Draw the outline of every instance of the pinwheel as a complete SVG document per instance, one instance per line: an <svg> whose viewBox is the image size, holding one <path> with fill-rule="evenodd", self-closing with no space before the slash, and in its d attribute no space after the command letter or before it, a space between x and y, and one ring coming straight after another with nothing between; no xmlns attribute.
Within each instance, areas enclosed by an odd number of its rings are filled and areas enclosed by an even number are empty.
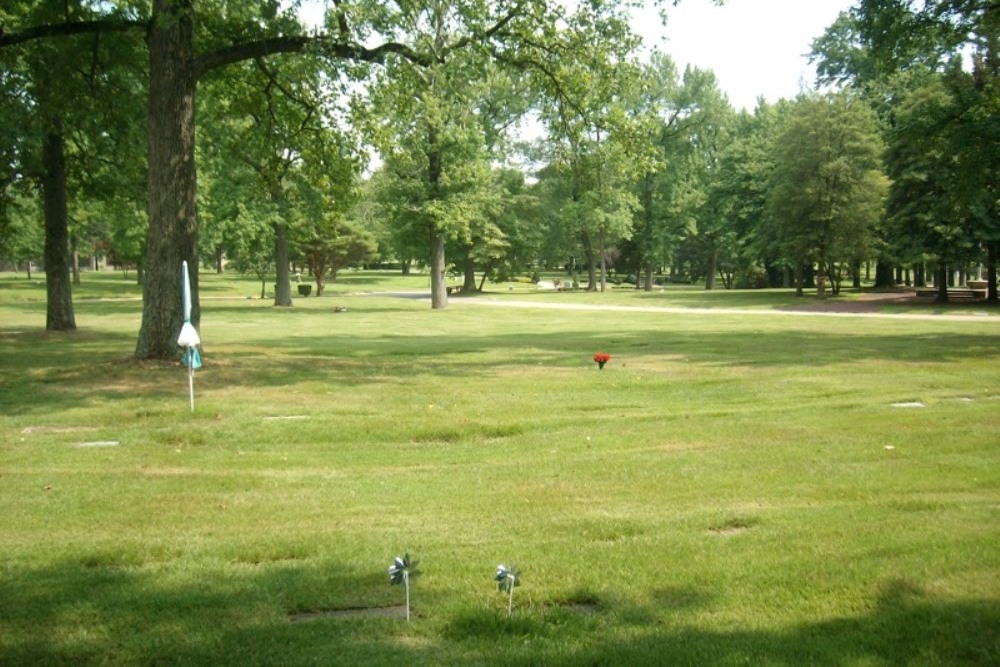
<svg viewBox="0 0 1000 667"><path fill-rule="evenodd" d="M388 569L389 580L391 585L403 584L406 592L406 616L408 622L410 619L410 596L409 581L412 576L417 576L416 566L419 561L411 561L408 552L401 557L395 557L393 562Z"/></svg>
<svg viewBox="0 0 1000 667"><path fill-rule="evenodd" d="M494 578L497 583L499 591L508 593L508 616L512 616L512 606L513 592L514 588L520 585L521 574L519 570L513 565L509 567L503 564L498 565L496 574Z"/></svg>

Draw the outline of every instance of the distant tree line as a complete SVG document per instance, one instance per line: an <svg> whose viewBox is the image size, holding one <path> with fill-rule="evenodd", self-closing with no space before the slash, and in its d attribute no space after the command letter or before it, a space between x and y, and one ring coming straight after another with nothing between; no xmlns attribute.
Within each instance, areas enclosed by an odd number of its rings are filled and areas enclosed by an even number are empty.
<svg viewBox="0 0 1000 667"><path fill-rule="evenodd" d="M320 294L341 268L373 261L430 271L433 308L447 306L446 273L458 273L464 292L481 289L486 276L498 280L558 267L583 289L604 290L608 281L626 279L647 290L662 280L699 281L707 288L814 287L821 298L872 273L876 286L934 281L943 300L950 275L983 265L991 299L996 300L996 261L1000 237L997 208L1000 5L983 0L920 2L862 0L813 42L820 83L838 89L734 111L711 73L691 67L680 73L666 54L641 55L624 3L582 3L573 11L543 0L387 3L365 0L329 2L323 27L306 28L289 5L269 0L225 4L177 0L53 3L29 0L0 11L0 114L0 257L15 263L40 261L46 272L48 329L75 329L72 295L80 255L102 255L136 268L144 290L143 317L136 348L138 358L173 358L181 318L178 273L181 260L222 271L226 263L272 287L276 307L292 305L293 266L301 269ZM539 127L538 138L524 140L524 125ZM195 323L200 311L194 275Z"/></svg>

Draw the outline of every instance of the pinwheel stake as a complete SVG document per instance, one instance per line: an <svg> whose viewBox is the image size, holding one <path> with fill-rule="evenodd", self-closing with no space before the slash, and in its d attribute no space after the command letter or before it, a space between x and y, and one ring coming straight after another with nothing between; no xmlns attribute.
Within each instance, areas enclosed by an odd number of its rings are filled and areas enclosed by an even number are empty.
<svg viewBox="0 0 1000 667"><path fill-rule="evenodd" d="M499 564L497 570L495 577L499 591L508 593L508 617L512 616L512 606L513 592L514 588L520 585L521 573L515 566L508 567L503 564Z"/></svg>
<svg viewBox="0 0 1000 667"><path fill-rule="evenodd" d="M391 586L403 583L406 591L406 620L410 621L410 594L409 581L411 576L417 576L416 566L418 561L411 561L408 552L402 557L395 557L393 564L389 566L388 571Z"/></svg>
<svg viewBox="0 0 1000 667"><path fill-rule="evenodd" d="M182 263L182 300L184 320L177 344L185 349L183 360L188 369L190 411L194 413L194 397L193 382L194 370L202 366L198 347L200 343L200 338L198 333L191 323L191 312L192 308L190 282L187 261Z"/></svg>

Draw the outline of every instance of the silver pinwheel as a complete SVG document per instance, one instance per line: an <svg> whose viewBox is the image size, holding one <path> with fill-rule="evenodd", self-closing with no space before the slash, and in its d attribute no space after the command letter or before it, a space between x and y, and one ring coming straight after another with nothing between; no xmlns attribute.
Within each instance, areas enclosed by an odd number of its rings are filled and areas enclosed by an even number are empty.
<svg viewBox="0 0 1000 667"><path fill-rule="evenodd" d="M409 583L411 576L415 577L418 573L416 570L417 561L411 561L408 552L401 557L395 557L393 562L388 568L389 581L391 585L403 584L406 592L406 616L408 622L410 619L410 590Z"/></svg>
<svg viewBox="0 0 1000 667"><path fill-rule="evenodd" d="M494 578L497 583L499 591L508 593L508 616L512 616L513 589L521 584L521 572L513 565L509 567L503 564L497 566L497 571Z"/></svg>

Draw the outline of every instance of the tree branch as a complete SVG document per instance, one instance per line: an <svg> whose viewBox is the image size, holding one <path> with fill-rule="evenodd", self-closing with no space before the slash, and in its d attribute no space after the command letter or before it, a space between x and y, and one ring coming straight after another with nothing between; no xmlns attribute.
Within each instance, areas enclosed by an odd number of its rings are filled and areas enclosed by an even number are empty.
<svg viewBox="0 0 1000 667"><path fill-rule="evenodd" d="M281 53L299 53L311 44L316 44L321 55L334 59L381 63L390 54L395 54L421 65L430 65L433 59L417 52L408 46L400 43L388 42L373 48L367 48L355 43L332 42L325 36L292 35L272 38L230 46L196 58L194 70L197 79L209 71L230 64L246 60L260 58Z"/></svg>
<svg viewBox="0 0 1000 667"><path fill-rule="evenodd" d="M451 52L468 46L472 41L477 40L485 41L491 38L499 32L516 17L519 15L526 2L519 2L505 15L496 23L488 29L482 33L472 33L461 38L444 48L441 53L442 58Z"/></svg>
<svg viewBox="0 0 1000 667"><path fill-rule="evenodd" d="M94 34L140 30L146 31L149 26L148 21L126 20L99 20L34 26L21 31L8 33L4 26L0 25L0 48L19 44L39 39L72 36L82 34Z"/></svg>

